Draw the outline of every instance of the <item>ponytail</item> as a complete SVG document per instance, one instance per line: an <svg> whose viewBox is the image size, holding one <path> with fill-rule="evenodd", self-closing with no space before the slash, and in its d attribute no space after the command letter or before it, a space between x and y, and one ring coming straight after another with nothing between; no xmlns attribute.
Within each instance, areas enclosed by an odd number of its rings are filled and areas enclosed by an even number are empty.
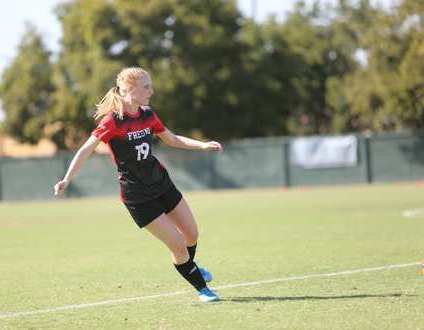
<svg viewBox="0 0 424 330"><path fill-rule="evenodd" d="M116 81L117 86L110 89L103 98L96 106L97 110L94 115L94 119L98 119L102 117L111 112L115 112L121 120L123 119L124 113L124 106L123 97L127 92L127 87L134 87L138 79L145 75L149 76L148 75L147 71L139 67L129 67L123 69L118 75Z"/></svg>
<svg viewBox="0 0 424 330"><path fill-rule="evenodd" d="M111 112L117 113L120 119L122 119L124 110L123 107L123 103L121 95L119 93L119 87L112 87L106 94L100 102L100 103L96 104L97 111L95 112L94 117L96 120L102 117Z"/></svg>

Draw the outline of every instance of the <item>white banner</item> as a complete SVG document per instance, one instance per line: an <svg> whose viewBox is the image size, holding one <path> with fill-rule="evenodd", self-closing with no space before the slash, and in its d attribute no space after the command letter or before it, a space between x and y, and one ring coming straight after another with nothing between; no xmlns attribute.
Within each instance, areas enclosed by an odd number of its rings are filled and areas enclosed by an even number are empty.
<svg viewBox="0 0 424 330"><path fill-rule="evenodd" d="M324 137L313 137L297 138L292 141L290 147L290 158L291 164L308 169L329 168L355 166L358 162L357 155L357 138L352 135L350 136Z"/></svg>

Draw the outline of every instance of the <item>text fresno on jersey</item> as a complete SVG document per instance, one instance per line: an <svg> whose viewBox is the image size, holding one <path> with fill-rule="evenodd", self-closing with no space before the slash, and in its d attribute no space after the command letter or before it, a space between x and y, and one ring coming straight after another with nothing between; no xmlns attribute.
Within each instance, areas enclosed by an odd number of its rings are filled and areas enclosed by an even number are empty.
<svg viewBox="0 0 424 330"><path fill-rule="evenodd" d="M136 131L129 132L127 133L129 141L134 140L136 140L144 137L150 134L151 134L151 132L150 128L144 128L144 129Z"/></svg>

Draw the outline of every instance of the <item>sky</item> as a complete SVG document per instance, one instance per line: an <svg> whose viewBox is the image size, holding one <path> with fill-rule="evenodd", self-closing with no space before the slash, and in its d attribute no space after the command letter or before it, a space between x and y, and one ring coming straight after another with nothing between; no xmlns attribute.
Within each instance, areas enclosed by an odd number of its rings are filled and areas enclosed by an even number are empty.
<svg viewBox="0 0 424 330"><path fill-rule="evenodd" d="M48 49L54 53L58 52L60 47L61 27L54 13L54 9L58 4L67 0L13 0L7 2L7 10L0 11L0 76L4 69L13 59L17 52L17 47L24 33L26 24L30 23L36 26L37 30L42 34L44 42ZM237 0L237 4L244 15L250 17L254 14L255 21L263 21L268 15L274 15L279 19L284 19L285 14L293 8L297 0ZM371 0L376 3L387 6L398 0ZM1 108L0 102L0 121L4 121L4 113ZM336 0L320 0L323 2L333 2ZM304 0L309 4L314 0Z"/></svg>
<svg viewBox="0 0 424 330"><path fill-rule="evenodd" d="M48 48L54 51L58 51L61 32L60 25L54 14L54 7L65 0L39 0L35 1L27 0L13 0L8 2L7 9L0 12L0 73L16 54L17 46L25 30L25 22L30 22L36 26L41 33ZM296 0L237 0L239 7L246 15L250 16L252 12L252 4L256 3L256 15L257 19L263 19L269 14L275 14L280 17L285 11L290 10Z"/></svg>
<svg viewBox="0 0 424 330"><path fill-rule="evenodd" d="M54 7L65 0L38 0L34 1L28 0L13 0L7 2L7 10L0 11L0 74L16 54L18 44L25 30L25 23L30 22L36 26L39 32L43 35L44 41L48 48L54 52L58 52L61 33L60 25L54 14ZM255 19L262 22L268 15L273 14L283 20L284 14L292 8L296 0L236 0L241 11L247 16L251 16L255 12ZM395 0L374 0L381 4L386 5ZM307 3L313 0L306 0ZM333 0L322 0L325 1L335 1Z"/></svg>

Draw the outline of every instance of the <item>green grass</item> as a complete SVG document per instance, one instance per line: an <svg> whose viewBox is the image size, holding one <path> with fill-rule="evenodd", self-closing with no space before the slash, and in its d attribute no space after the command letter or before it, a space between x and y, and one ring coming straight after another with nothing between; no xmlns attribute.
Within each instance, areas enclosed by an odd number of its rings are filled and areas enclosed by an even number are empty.
<svg viewBox="0 0 424 330"><path fill-rule="evenodd" d="M41 310L62 306L182 291L186 293L131 302L4 318L0 318L0 329L119 329L123 328L156 329L420 329L424 318L424 277L417 266L336 276L287 281L217 290L224 301L213 304L200 304L190 287L175 273L167 249L146 232L137 228L117 198L105 198L26 203L0 203L0 314ZM424 214L411 219L402 217L402 210L424 207L424 188L411 184L390 184L370 186L331 187L293 190L270 189L187 193L186 197L194 212L200 227L198 259L214 273L213 287L241 283L416 262L424 258Z"/></svg>

